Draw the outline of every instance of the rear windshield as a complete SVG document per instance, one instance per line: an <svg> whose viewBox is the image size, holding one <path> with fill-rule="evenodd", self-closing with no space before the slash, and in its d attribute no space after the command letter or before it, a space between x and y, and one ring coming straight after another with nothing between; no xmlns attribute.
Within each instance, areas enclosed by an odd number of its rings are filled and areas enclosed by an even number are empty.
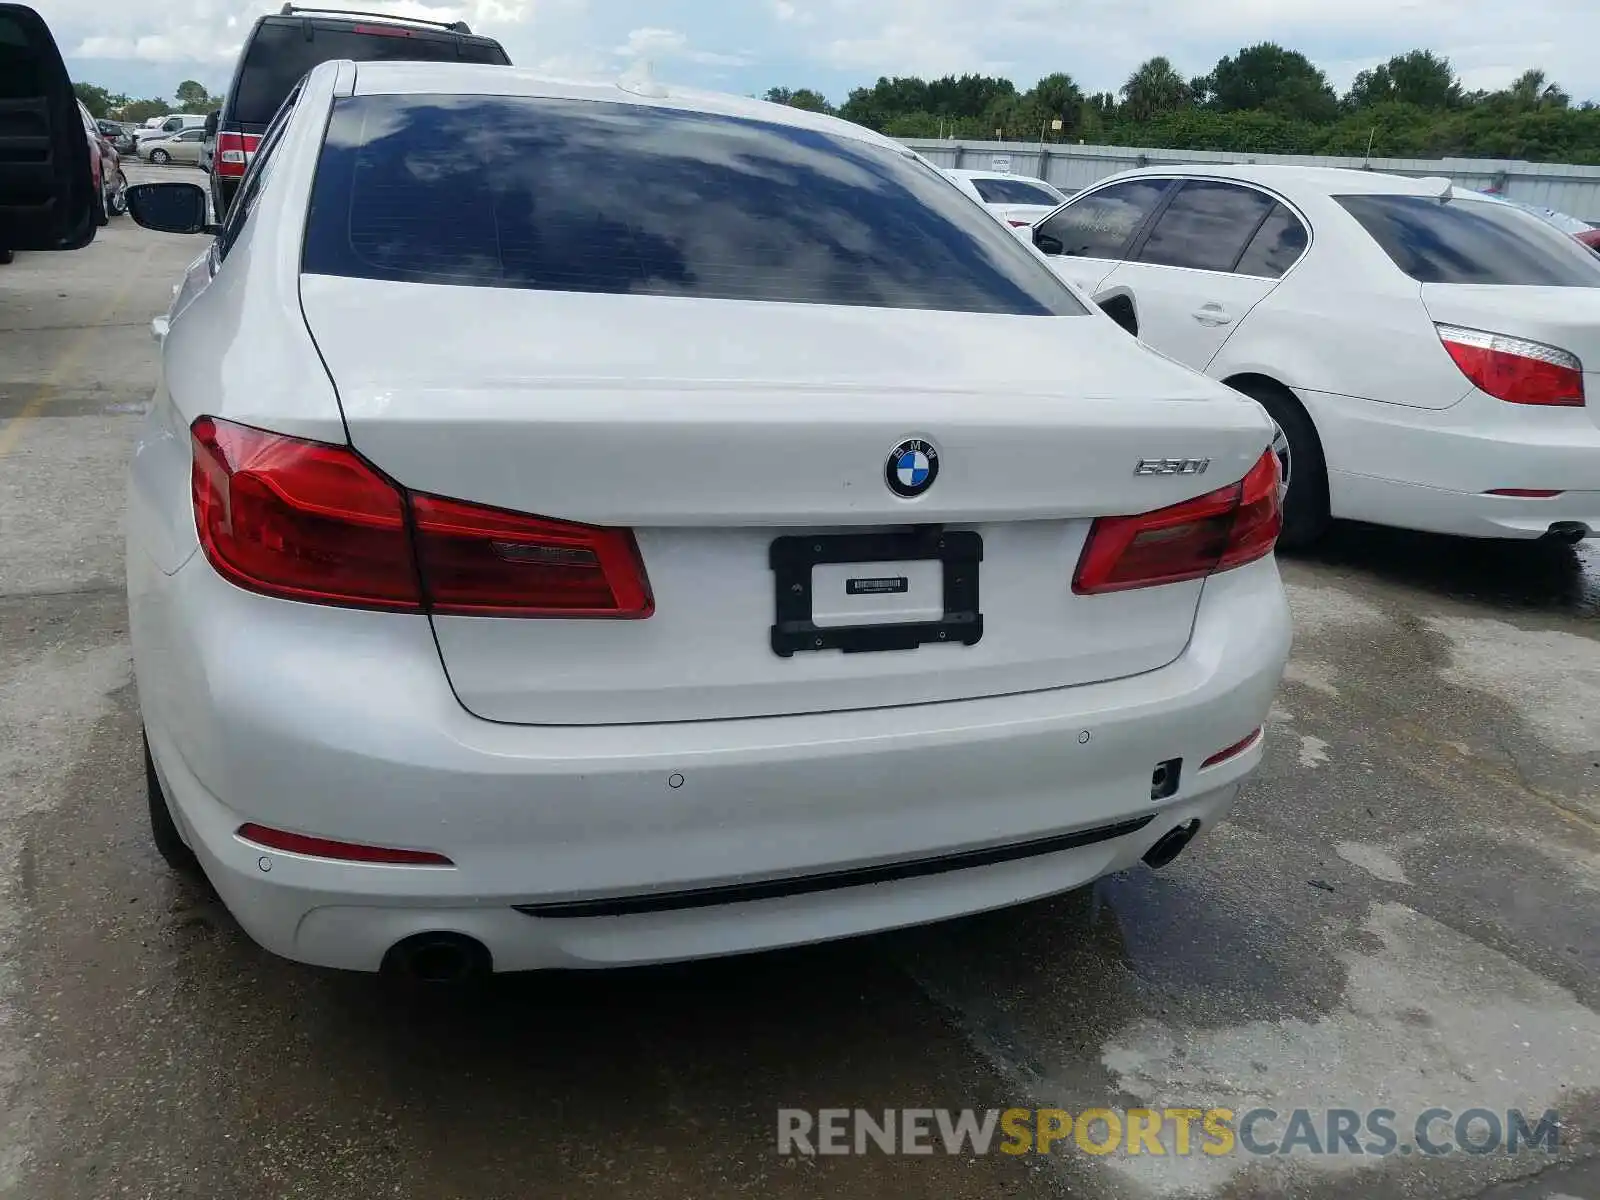
<svg viewBox="0 0 1600 1200"><path fill-rule="evenodd" d="M509 61L501 46L489 39L405 29L405 36L360 32L358 27L342 28L311 24L312 38L307 41L304 22L263 23L249 44L239 74L229 120L247 124L268 124L296 82L306 73L324 61L347 59L357 61L401 60L410 61L460 61L505 65ZM399 27L373 26L393 31Z"/></svg>
<svg viewBox="0 0 1600 1200"><path fill-rule="evenodd" d="M1042 186L1015 179L975 178L971 181L982 199L989 204L1016 204L1056 206L1063 201Z"/></svg>
<svg viewBox="0 0 1600 1200"><path fill-rule="evenodd" d="M302 266L307 273L478 286L1041 315L1082 314L1083 306L1009 231L980 212L929 165L894 149L779 124L631 104L495 97L410 95L357 97L336 102L313 190Z"/></svg>
<svg viewBox="0 0 1600 1200"><path fill-rule="evenodd" d="M1359 222L1403 272L1422 283L1570 286L1600 286L1600 259L1585 252L1580 244L1528 213L1495 202L1458 199L1444 202L1424 196L1361 195L1334 197Z"/></svg>

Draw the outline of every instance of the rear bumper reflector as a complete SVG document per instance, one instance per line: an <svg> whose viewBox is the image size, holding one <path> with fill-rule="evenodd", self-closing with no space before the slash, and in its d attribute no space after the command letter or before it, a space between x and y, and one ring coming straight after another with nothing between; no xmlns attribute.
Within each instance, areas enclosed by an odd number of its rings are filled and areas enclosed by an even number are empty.
<svg viewBox="0 0 1600 1200"><path fill-rule="evenodd" d="M396 865L425 866L454 866L452 860L434 852L383 847L339 841L278 830L247 822L236 831L238 837L265 848L312 857L351 862Z"/></svg>
<svg viewBox="0 0 1600 1200"><path fill-rule="evenodd" d="M851 887L892 882L1026 859L1116 839L1144 829L1154 818L1153 814L1111 824L1035 840L926 858L777 879L678 891L667 891L606 898L514 905L518 912L544 918L579 918L649 914L798 896Z"/></svg>
<svg viewBox="0 0 1600 1200"><path fill-rule="evenodd" d="M1263 727L1258 727L1239 741L1215 753L1203 761L1201 765L1202 770L1224 762L1241 754L1252 747L1263 736Z"/></svg>

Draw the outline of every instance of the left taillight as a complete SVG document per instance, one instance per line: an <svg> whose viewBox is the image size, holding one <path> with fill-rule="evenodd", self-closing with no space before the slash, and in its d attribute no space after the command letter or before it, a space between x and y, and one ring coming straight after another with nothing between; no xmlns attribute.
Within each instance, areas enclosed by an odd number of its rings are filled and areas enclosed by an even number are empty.
<svg viewBox="0 0 1600 1200"><path fill-rule="evenodd" d="M283 598L332 605L442 614L643 619L654 611L648 580L631 531L578 525L432 496L408 493L347 447L286 436L204 416L191 426L193 449L192 490L199 539L207 557L220 574L242 588Z"/></svg>
<svg viewBox="0 0 1600 1200"><path fill-rule="evenodd" d="M1096 518L1090 530L1074 577L1073 588L1077 594L1100 594L1197 579L1254 561L1271 554L1282 526L1279 463L1269 448L1240 482L1172 506L1143 514Z"/></svg>
<svg viewBox="0 0 1600 1200"><path fill-rule="evenodd" d="M199 537L208 559L221 575L243 588L276 596L319 603L409 611L421 610L421 593L407 529L402 495L397 487L346 447L299 439L202 416L191 427L193 447L192 492Z"/></svg>

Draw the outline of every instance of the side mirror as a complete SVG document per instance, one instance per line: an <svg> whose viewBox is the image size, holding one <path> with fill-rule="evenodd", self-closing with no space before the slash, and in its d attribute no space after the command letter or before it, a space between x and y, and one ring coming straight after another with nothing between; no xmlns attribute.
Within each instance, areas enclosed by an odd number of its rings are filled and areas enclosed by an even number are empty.
<svg viewBox="0 0 1600 1200"><path fill-rule="evenodd" d="M54 38L38 13L22 4L0 3L0 247L9 250L73 250L88 244L95 235L94 189L89 146L72 85Z"/></svg>
<svg viewBox="0 0 1600 1200"><path fill-rule="evenodd" d="M1065 247L1063 242L1055 236L1039 229L1035 228L1032 236L1034 244L1043 254L1054 256L1058 256L1064 253Z"/></svg>
<svg viewBox="0 0 1600 1200"><path fill-rule="evenodd" d="M212 139L217 135L218 127L219 115L217 111L213 111L206 115L204 127L204 134L207 139Z"/></svg>
<svg viewBox="0 0 1600 1200"><path fill-rule="evenodd" d="M129 212L137 224L156 231L181 234L216 233L219 227L208 222L208 198L205 190L197 185L180 181L133 185L126 189L125 197Z"/></svg>

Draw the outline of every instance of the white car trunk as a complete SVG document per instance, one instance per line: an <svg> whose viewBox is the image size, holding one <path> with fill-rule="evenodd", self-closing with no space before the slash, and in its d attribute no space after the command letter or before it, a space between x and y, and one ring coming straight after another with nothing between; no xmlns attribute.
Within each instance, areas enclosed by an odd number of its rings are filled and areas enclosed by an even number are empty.
<svg viewBox="0 0 1600 1200"><path fill-rule="evenodd" d="M1093 516L1159 508L1241 479L1270 436L1260 410L1119 336L1099 317L1025 317L429 286L310 276L301 280L305 314L339 392L354 447L408 488L544 516L634 528L656 606L645 621L440 616L433 621L447 673L465 707L484 718L517 723L586 724L708 719L934 702L1066 686L1148 671L1174 660L1187 643L1202 584L1194 581L1097 596L1075 596L1070 582ZM773 648L777 581L770 549L779 536L828 537L936 525L979 534L980 641L853 653L832 649L781 656ZM925 559L811 567L812 617L819 627L941 618L946 564ZM936 483L914 501L892 494L884 479L889 450L907 438L927 438L940 455ZM1135 475L1137 461L1155 457L1210 459L1205 475ZM903 591L860 590L851 580L904 579Z"/></svg>
<svg viewBox="0 0 1600 1200"><path fill-rule="evenodd" d="M1600 424L1600 288L1427 283L1421 286L1421 296L1429 315L1435 322L1528 339L1570 352L1580 360L1584 372L1586 407L1591 418ZM1549 416L1536 409L1529 409L1530 418Z"/></svg>

